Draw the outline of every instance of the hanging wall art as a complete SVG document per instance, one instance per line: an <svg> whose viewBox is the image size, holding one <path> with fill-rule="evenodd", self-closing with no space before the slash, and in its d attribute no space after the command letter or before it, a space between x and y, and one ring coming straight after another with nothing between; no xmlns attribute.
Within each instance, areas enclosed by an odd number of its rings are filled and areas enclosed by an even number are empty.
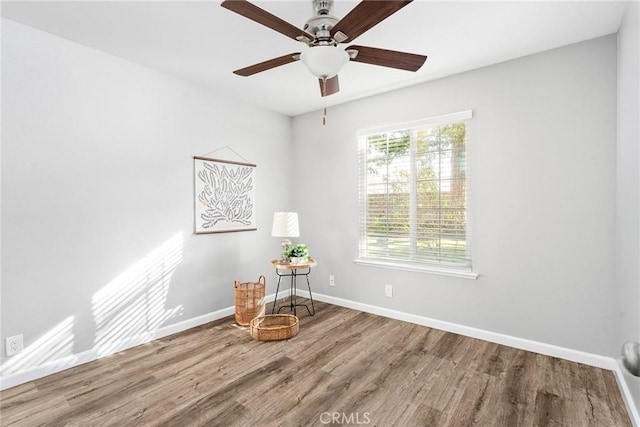
<svg viewBox="0 0 640 427"><path fill-rule="evenodd" d="M195 156L194 160L195 220L195 234L256 230L255 183L255 164L236 162Z"/></svg>

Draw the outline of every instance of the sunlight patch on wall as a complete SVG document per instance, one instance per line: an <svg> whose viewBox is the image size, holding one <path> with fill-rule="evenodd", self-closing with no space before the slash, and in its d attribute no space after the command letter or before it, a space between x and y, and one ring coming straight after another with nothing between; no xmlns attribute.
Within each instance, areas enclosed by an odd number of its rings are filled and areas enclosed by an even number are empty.
<svg viewBox="0 0 640 427"><path fill-rule="evenodd" d="M2 377L18 372L45 365L53 361L60 361L64 358L73 354L74 337L73 330L74 316L70 316L58 324L42 336L32 343L28 345L19 353L7 360L2 366L0 370Z"/></svg>
<svg viewBox="0 0 640 427"><path fill-rule="evenodd" d="M130 267L92 296L92 311L96 327L94 347L99 357L112 353L128 346L147 341L167 320L177 316L182 312L182 305L169 309L165 309L172 274L183 259L183 233L178 233Z"/></svg>

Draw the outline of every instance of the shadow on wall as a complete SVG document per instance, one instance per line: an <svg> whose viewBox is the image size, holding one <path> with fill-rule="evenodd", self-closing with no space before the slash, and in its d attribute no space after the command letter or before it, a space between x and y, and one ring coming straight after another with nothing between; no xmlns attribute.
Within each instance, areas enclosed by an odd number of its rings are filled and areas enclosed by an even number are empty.
<svg viewBox="0 0 640 427"><path fill-rule="evenodd" d="M183 259L184 240L179 232L123 272L93 295L91 303L92 313L95 325L95 336L92 349L98 358L122 349L148 341L159 328L168 320L180 315L183 309L182 304L167 310L165 304L169 290L172 275ZM45 365L49 367L73 365L78 356L73 355L74 339L73 327L76 316L70 316L51 329L16 355L7 360L0 369L0 375L4 377L13 374Z"/></svg>

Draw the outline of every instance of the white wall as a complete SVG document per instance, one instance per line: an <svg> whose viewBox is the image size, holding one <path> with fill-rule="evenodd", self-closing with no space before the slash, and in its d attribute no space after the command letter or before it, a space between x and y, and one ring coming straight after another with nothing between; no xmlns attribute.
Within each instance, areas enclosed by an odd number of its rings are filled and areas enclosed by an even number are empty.
<svg viewBox="0 0 640 427"><path fill-rule="evenodd" d="M618 135L617 158L616 233L616 281L617 285L616 338L612 351L615 356L619 355L622 344L627 341L640 342L640 175L640 37L639 25L640 3L630 1L618 34ZM636 403L636 406L640 412L640 379L625 372L625 379Z"/></svg>
<svg viewBox="0 0 640 427"><path fill-rule="evenodd" d="M637 227L638 191L638 126L638 97L627 94L637 83L637 23L628 14L620 36L618 106L620 113L618 161L632 159L616 173L616 38L611 36L535 55L329 109L327 126L321 126L321 113L311 113L294 119L219 97L203 88L7 20L2 20L2 261L1 337L23 333L27 349L40 348L18 363L4 363L2 375L9 375L55 358L115 344L118 340L233 305L232 283L235 278L248 279L271 272L265 264L279 245L268 234L273 210L297 208L300 214L302 237L320 263L311 276L315 292L602 355L616 355L622 340L638 338L638 272L633 257L614 263L614 253L638 251L638 240L627 240L620 223ZM350 262L357 257L357 130L463 110L475 111L470 129L474 266L480 277L477 281L359 266ZM257 165L258 232L193 236L192 157L227 145ZM291 175L275 153L288 148L293 139L296 164ZM272 189L285 188L295 175L295 197ZM385 283L394 284L394 298L383 297ZM328 287L328 274L335 274L337 287ZM626 188L636 196L625 200ZM635 73L627 64L636 60ZM226 149L219 156L233 157Z"/></svg>
<svg viewBox="0 0 640 427"><path fill-rule="evenodd" d="M293 118L293 137L296 160L295 202L299 209L303 240L320 263L314 272L314 290L327 295L610 357L613 344L615 213L616 109L616 38L608 36L339 106L329 108L327 126L322 126L319 112ZM350 262L358 256L358 159L356 134L358 130L465 110L472 108L474 115L470 125L470 199L473 234L474 269L481 277L471 280L363 266ZM384 284L394 285L394 298L384 298ZM328 274L335 274L336 288L328 287Z"/></svg>
<svg viewBox="0 0 640 427"><path fill-rule="evenodd" d="M207 89L22 25L2 19L2 337L24 334L25 352L6 360L2 345L2 376L12 375L57 358L93 350L100 354L131 337L234 305L233 280L249 281L271 273L268 262L279 249L279 242L270 236L272 211L292 208L286 192L276 191L289 183L289 171L281 167L277 153L289 148L291 140L291 119L282 115L222 98ZM248 161L256 163L256 198L258 231L202 235L193 235L193 157L228 145ZM240 159L229 150L220 150L211 156L233 160ZM268 280L268 291L275 284Z"/></svg>

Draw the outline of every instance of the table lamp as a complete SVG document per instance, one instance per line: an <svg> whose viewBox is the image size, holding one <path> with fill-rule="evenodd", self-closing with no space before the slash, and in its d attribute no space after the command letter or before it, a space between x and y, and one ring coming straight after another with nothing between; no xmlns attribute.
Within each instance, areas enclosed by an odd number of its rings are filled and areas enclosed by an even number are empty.
<svg viewBox="0 0 640 427"><path fill-rule="evenodd" d="M282 237L282 244L283 252L288 251L291 243L290 237L299 237L299 233L298 214L295 212L274 212L272 228L272 237Z"/></svg>

